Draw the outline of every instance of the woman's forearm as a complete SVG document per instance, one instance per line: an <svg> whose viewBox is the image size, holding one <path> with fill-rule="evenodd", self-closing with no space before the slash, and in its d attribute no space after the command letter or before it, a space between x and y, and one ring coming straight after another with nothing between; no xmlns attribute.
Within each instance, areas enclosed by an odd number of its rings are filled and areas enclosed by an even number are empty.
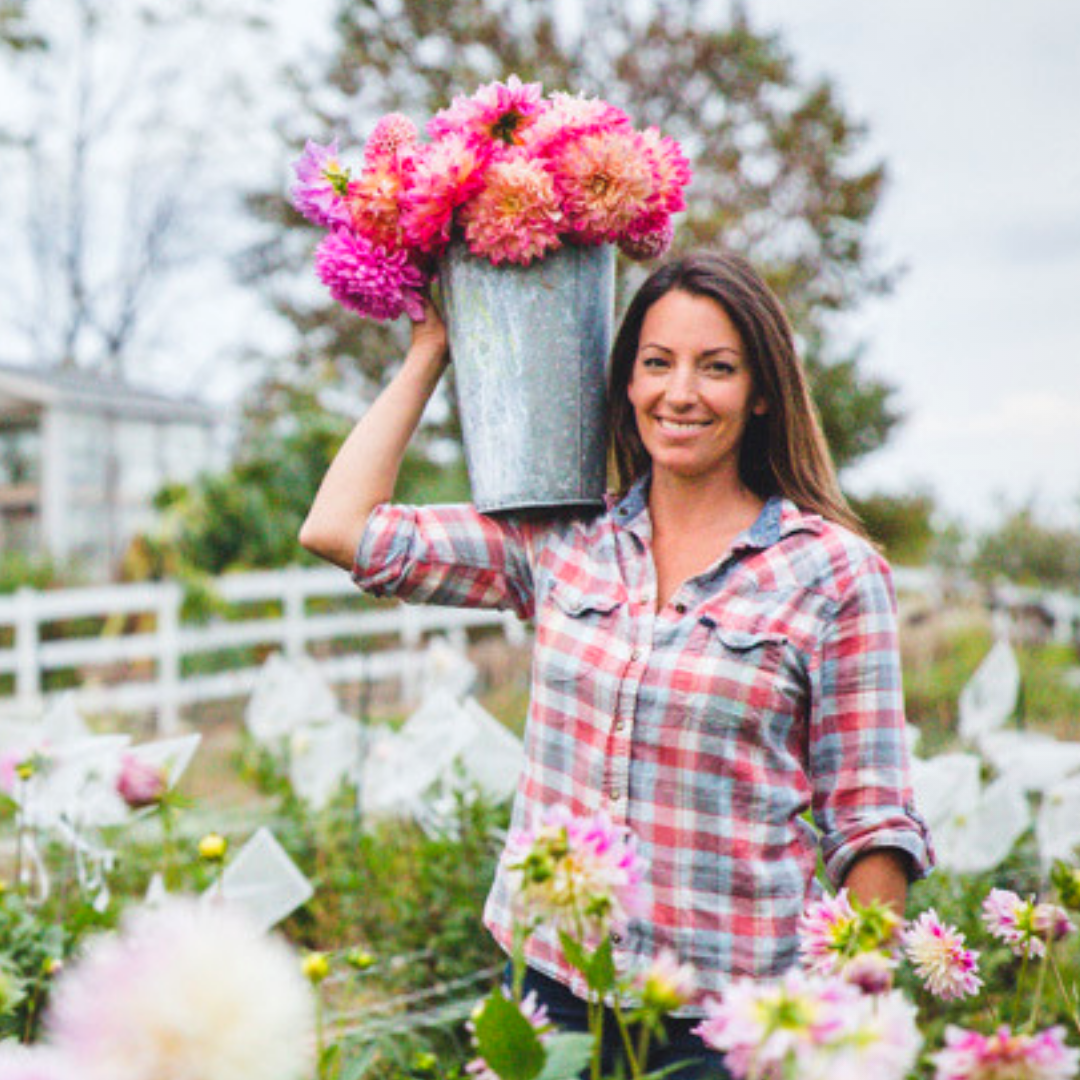
<svg viewBox="0 0 1080 1080"><path fill-rule="evenodd" d="M312 553L349 570L361 535L373 507L392 498L399 469L409 442L447 364L446 338L437 316L430 311L426 319L435 321L416 333L403 366L350 433L326 473L299 535L300 543Z"/></svg>
<svg viewBox="0 0 1080 1080"><path fill-rule="evenodd" d="M843 883L855 899L864 904L874 901L879 901L889 904L897 915L903 917L908 889L907 858L906 853L886 848L871 851L857 860L850 868Z"/></svg>

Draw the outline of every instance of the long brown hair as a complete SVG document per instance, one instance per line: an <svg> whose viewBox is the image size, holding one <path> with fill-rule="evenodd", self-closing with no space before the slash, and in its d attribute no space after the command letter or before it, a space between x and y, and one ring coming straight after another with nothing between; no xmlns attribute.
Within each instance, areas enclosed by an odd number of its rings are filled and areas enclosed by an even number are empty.
<svg viewBox="0 0 1080 1080"><path fill-rule="evenodd" d="M865 536L862 525L841 493L834 467L796 350L790 325L778 299L746 259L732 253L697 252L670 261L654 271L637 292L627 309L613 347L608 380L610 452L621 494L650 468L650 457L640 437L628 391L644 319L650 307L668 292L679 291L713 300L723 308L740 335L756 391L767 401L767 412L750 418L739 450L740 480L761 498L779 495L808 510Z"/></svg>

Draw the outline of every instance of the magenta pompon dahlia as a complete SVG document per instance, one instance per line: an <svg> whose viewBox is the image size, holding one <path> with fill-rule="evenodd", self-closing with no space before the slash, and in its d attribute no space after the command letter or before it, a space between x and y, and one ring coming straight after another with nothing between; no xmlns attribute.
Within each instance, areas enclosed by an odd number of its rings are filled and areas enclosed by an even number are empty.
<svg viewBox="0 0 1080 1080"><path fill-rule="evenodd" d="M344 200L349 180L349 172L342 167L338 159L339 150L337 139L324 146L308 140L303 153L292 165L298 181L291 189L292 204L303 216L315 225L330 228L349 222L349 213Z"/></svg>
<svg viewBox="0 0 1080 1080"><path fill-rule="evenodd" d="M641 909L641 867L632 836L614 826L603 810L590 817L575 816L567 807L560 805L546 810L537 828L511 833L505 856L513 902L524 918L531 922L548 921L580 940L595 942L613 927L623 926Z"/></svg>
<svg viewBox="0 0 1080 1080"><path fill-rule="evenodd" d="M404 251L389 253L345 228L338 228L324 238L316 251L315 260L318 275L338 302L361 315L380 320L395 319L405 312L414 320L422 320L424 313L422 291L425 281L423 273L411 263Z"/></svg>
<svg viewBox="0 0 1080 1080"><path fill-rule="evenodd" d="M1005 1025L989 1036L950 1025L945 1032L945 1047L930 1058L935 1067L935 1080L1072 1080L1080 1067L1080 1052L1065 1045L1063 1028L1055 1027L1030 1035L1014 1033Z"/></svg>
<svg viewBox="0 0 1080 1080"><path fill-rule="evenodd" d="M934 909L928 909L904 931L903 950L927 990L944 1001L975 995L983 984L978 972L978 952L964 946L965 936L953 927L942 923Z"/></svg>

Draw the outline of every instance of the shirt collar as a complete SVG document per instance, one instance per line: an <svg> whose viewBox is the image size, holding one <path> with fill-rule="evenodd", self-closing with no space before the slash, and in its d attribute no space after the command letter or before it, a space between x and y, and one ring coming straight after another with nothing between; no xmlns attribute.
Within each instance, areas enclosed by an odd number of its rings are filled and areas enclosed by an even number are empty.
<svg viewBox="0 0 1080 1080"><path fill-rule="evenodd" d="M751 550L764 550L785 537L801 531L819 534L825 524L819 515L803 512L790 500L775 495L768 498L754 523L737 538L732 547L732 551ZM651 533L651 522L647 513L648 492L651 475L646 473L635 481L624 497L614 505L614 519L616 524L637 534Z"/></svg>

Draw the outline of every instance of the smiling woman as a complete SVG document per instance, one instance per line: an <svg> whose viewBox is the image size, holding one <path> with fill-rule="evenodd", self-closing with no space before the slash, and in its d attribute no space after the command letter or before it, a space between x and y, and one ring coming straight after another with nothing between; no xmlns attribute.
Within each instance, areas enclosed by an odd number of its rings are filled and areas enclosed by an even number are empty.
<svg viewBox="0 0 1080 1080"><path fill-rule="evenodd" d="M537 624L524 767L518 786L511 833L528 832L558 805L580 817L603 811L617 829L635 834L643 865L643 912L611 938L618 970L643 969L666 952L697 971L698 994L677 1011L667 1038L688 1061L673 1077L723 1076L719 1058L692 1033L706 1001L739 976L773 979L797 962L799 916L821 890L816 867L862 902L878 899L903 907L907 878L925 873L931 861L924 825L911 806L894 602L888 566L863 536L840 494L785 316L760 277L742 258L700 253L672 261L652 274L631 303L612 352L608 400L619 489L596 514L551 520L484 516L471 506L408 507L389 503L401 457L448 359L445 330L429 305L401 370L347 440L323 482L300 538L307 547L348 568L361 589L409 601L511 609ZM557 1025L573 1030L585 1024L587 987L552 927L540 926L525 945L526 983ZM509 954L515 947L511 859L502 858L488 902L484 922Z"/></svg>

